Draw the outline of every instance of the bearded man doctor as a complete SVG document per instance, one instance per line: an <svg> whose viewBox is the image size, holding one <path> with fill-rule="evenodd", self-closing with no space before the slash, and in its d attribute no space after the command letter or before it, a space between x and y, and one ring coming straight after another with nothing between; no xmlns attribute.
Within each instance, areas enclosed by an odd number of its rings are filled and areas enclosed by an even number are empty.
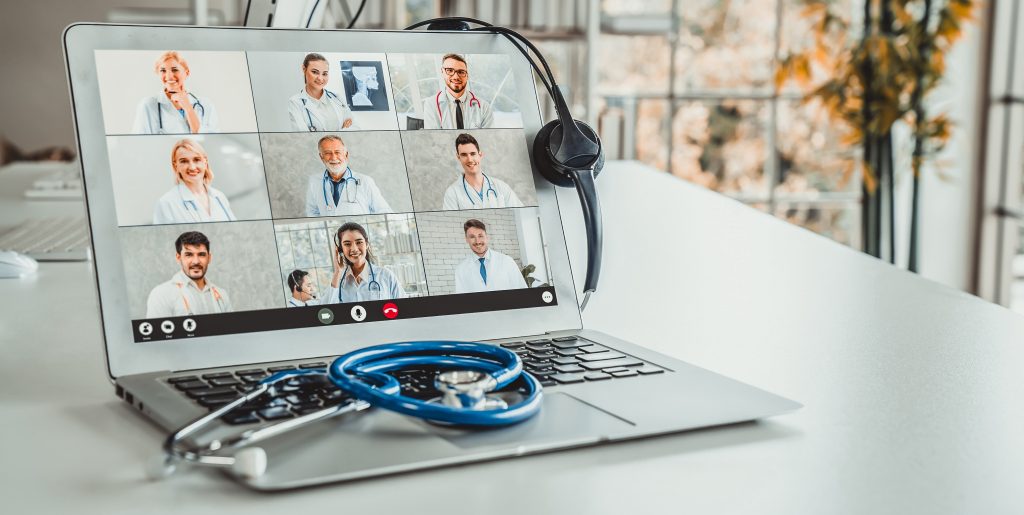
<svg viewBox="0 0 1024 515"><path fill-rule="evenodd" d="M455 293L463 293L515 289L528 287L518 265L511 257L489 248L489 240L485 223L477 219L469 219L464 224L465 239L472 253L455 267Z"/></svg>
<svg viewBox="0 0 1024 515"><path fill-rule="evenodd" d="M445 88L423 100L424 129L468 129L493 127L493 109L490 103L477 96L468 86L470 76L465 58L458 54L448 54L443 57L441 70Z"/></svg>
<svg viewBox="0 0 1024 515"><path fill-rule="evenodd" d="M154 287L148 296L146 318L154 318L232 312L232 305L226 291L212 283L207 275L212 257L210 241L202 232L190 231L181 234L175 241L176 260L180 268L169 280Z"/></svg>
<svg viewBox="0 0 1024 515"><path fill-rule="evenodd" d="M460 134L455 140L456 156L464 173L446 189L442 203L442 210L458 210L492 208L523 207L522 202L508 184L483 172L482 164L484 156L476 139L471 134Z"/></svg>
<svg viewBox="0 0 1024 515"><path fill-rule="evenodd" d="M313 175L309 178L306 197L306 217L393 213L392 208L384 198L375 182L371 177L353 172L349 164L349 153L343 140L335 135L328 135L320 139L318 143L319 158L326 167L325 171Z"/></svg>

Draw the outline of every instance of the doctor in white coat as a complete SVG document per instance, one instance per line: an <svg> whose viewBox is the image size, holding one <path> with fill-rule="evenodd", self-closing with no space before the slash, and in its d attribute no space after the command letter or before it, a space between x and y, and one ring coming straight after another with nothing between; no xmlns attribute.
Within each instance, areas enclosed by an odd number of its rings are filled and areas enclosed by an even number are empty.
<svg viewBox="0 0 1024 515"><path fill-rule="evenodd" d="M190 74L187 62L175 51L168 51L161 55L155 65L155 72L160 77L163 87L161 93L151 97L144 98L138 105L132 132L136 134L190 134L216 132L218 121L216 108L210 100L188 91L185 83Z"/></svg>
<svg viewBox="0 0 1024 515"><path fill-rule="evenodd" d="M462 129L489 128L493 126L493 108L488 102L480 98L468 88L469 78L468 68L464 58L457 54L448 54L443 57L441 70L445 85L444 89L423 100L424 129Z"/></svg>
<svg viewBox="0 0 1024 515"><path fill-rule="evenodd" d="M372 253L366 230L362 225L349 221L339 227L332 243L334 271L330 287L321 304L358 302L405 298L406 293L396 275L389 268L374 263L375 259Z"/></svg>
<svg viewBox="0 0 1024 515"><path fill-rule="evenodd" d="M371 177L353 172L349 166L349 153L342 139L334 135L326 135L318 141L319 156L326 168L323 172L316 173L309 177L306 194L306 216L335 216L390 213L394 211L384 198L375 182Z"/></svg>
<svg viewBox="0 0 1024 515"><path fill-rule="evenodd" d="M210 281L207 275L212 256L209 239L202 233L194 231L181 233L175 242L176 260L181 268L169 280L154 287L148 296L146 318L154 318L221 313L232 311L233 307L226 290L215 285Z"/></svg>
<svg viewBox="0 0 1024 515"><path fill-rule="evenodd" d="M464 224L465 239L472 253L455 267L455 293L462 293L516 289L528 287L518 265L511 257L489 248L489 241L485 224L477 219L469 219Z"/></svg>
<svg viewBox="0 0 1024 515"><path fill-rule="evenodd" d="M211 186L214 176L208 160L208 154L198 142L190 139L182 139L175 144L171 152L171 164L175 182L175 186L158 199L154 209L153 224L165 224L230 221L236 220L226 196L220 191Z"/></svg>
<svg viewBox="0 0 1024 515"><path fill-rule="evenodd" d="M456 155L463 172L459 178L447 188L443 196L442 210L461 210L490 208L523 207L522 202L508 184L483 172L482 163L484 156L476 139L471 134L460 134L455 141Z"/></svg>
<svg viewBox="0 0 1024 515"><path fill-rule="evenodd" d="M323 55L315 53L305 55L302 67L305 85L302 90L289 99L289 116L293 130L311 132L338 131L346 129L355 129L353 113L342 96L326 89L329 72L329 63Z"/></svg>

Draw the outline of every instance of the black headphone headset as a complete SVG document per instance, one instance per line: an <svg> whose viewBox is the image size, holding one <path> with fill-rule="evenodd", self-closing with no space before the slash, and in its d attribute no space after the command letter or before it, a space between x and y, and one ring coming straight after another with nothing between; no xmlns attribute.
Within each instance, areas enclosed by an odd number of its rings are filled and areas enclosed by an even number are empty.
<svg viewBox="0 0 1024 515"><path fill-rule="evenodd" d="M589 294L596 290L601 264L602 242L602 221L595 179L602 169L605 161L601 141L595 130L585 123L573 118L548 64L539 50L525 37L510 28L494 26L476 19L460 17L430 19L410 26L404 30L411 30L424 26L429 30L459 30L500 34L507 38L526 58L551 96L558 118L541 127L534 140L532 156L535 167L544 178L558 186L575 188L579 196L587 234L588 248L588 266L583 291L585 295L583 303L585 307ZM543 73L538 65L538 60L543 67ZM469 23L480 27L470 28ZM536 57L531 56L530 50Z"/></svg>

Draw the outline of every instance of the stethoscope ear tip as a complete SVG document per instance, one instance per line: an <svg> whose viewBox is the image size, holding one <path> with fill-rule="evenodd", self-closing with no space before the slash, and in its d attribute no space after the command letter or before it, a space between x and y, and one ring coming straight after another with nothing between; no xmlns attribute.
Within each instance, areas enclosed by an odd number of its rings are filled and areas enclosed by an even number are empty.
<svg viewBox="0 0 1024 515"><path fill-rule="evenodd" d="M267 466L267 456L265 451L259 447L248 447L237 452L234 456L234 462L231 467L233 474L240 478L247 479L253 479L261 477L265 473Z"/></svg>
<svg viewBox="0 0 1024 515"><path fill-rule="evenodd" d="M145 474L147 478L152 481L158 481L167 478L175 472L176 468L176 460L164 452L162 452L149 458L146 463L145 468Z"/></svg>

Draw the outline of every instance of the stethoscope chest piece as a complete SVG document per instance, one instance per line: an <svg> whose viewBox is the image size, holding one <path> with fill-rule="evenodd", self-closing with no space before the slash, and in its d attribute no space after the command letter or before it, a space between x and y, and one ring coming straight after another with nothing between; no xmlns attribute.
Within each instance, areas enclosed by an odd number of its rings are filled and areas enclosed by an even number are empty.
<svg viewBox="0 0 1024 515"><path fill-rule="evenodd" d="M435 379L435 387L443 394L439 401L444 405L455 408L476 410L499 409L507 409L508 403L498 397L486 395L497 387L497 381L493 376L479 371L469 370L452 370L439 373Z"/></svg>

